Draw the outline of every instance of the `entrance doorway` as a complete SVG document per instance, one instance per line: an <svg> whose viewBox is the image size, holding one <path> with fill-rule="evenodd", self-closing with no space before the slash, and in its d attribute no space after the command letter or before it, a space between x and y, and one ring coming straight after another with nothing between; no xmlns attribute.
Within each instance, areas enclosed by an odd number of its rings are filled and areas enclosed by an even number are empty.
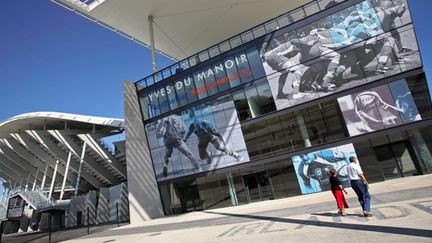
<svg viewBox="0 0 432 243"><path fill-rule="evenodd" d="M266 172L260 172L258 173L250 174L242 176L245 188L247 199L249 203L253 202L266 200L273 199L274 197L273 189L271 183L270 177L268 177Z"/></svg>
<svg viewBox="0 0 432 243"><path fill-rule="evenodd" d="M408 141L403 141L395 143L381 146L374 148L384 179L389 179L419 174L418 166L416 164L414 155L411 147Z"/></svg>

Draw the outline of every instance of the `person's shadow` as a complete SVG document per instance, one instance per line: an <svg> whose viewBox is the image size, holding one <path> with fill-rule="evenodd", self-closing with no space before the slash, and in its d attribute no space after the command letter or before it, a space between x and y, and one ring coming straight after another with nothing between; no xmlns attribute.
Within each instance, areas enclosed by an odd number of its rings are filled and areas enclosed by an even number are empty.
<svg viewBox="0 0 432 243"><path fill-rule="evenodd" d="M341 214L337 213L323 212L325 213L312 213L311 215L317 216L334 217L339 217L356 216L361 216L363 215L357 214L351 214L347 213L347 214L342 216Z"/></svg>

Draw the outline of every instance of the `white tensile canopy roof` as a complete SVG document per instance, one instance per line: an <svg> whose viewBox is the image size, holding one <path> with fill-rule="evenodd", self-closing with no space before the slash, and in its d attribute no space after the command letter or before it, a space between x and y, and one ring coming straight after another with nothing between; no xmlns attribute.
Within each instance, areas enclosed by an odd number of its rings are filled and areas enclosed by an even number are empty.
<svg viewBox="0 0 432 243"><path fill-rule="evenodd" d="M30 188L40 186L43 190L50 186L52 178L56 178L54 185L62 184L61 191L74 190L78 176L82 178L79 184L82 190L116 185L126 180L126 166L124 161L119 160L119 154L109 149L100 139L105 137L122 133L124 125L124 119L109 118L54 112L34 112L15 116L0 122L0 177L6 187L10 188L21 185ZM53 171L57 171L57 178L55 174ZM54 186L53 191L58 190Z"/></svg>
<svg viewBox="0 0 432 243"><path fill-rule="evenodd" d="M211 0L183 0L179 1L159 0L50 0L90 20L121 34L125 34L127 38L150 46L150 40L148 16L153 16L155 46L158 51L176 60L181 60L268 20L310 2L311 0ZM330 2L328 0L322 2Z"/></svg>

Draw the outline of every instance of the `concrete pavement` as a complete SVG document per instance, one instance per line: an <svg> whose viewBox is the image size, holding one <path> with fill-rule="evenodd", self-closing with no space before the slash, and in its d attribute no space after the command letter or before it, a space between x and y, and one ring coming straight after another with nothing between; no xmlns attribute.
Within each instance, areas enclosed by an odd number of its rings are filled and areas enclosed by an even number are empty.
<svg viewBox="0 0 432 243"><path fill-rule="evenodd" d="M362 216L360 206L354 193L350 188L347 199L350 207L348 216L342 217L338 215L334 199L330 191L302 196L262 202L239 206L191 213L163 218L109 230L101 233L97 233L75 239L67 242L130 242L251 242L292 242L296 241L345 242L405 242L409 241L424 242L432 242L432 175L425 175L391 180L371 185L370 191L372 195L372 211L376 216L368 219Z"/></svg>
<svg viewBox="0 0 432 243"><path fill-rule="evenodd" d="M191 243L196 242L290 242L310 242L314 241L325 242L405 242L409 241L422 242L432 242L432 175L426 175L390 180L369 185L372 198L372 211L376 217L368 218L363 217L355 193L349 188L347 199L349 205L348 216L342 217L337 214L336 204L330 191L308 195L261 202L239 206L195 212L152 220L133 225L127 225L117 228L113 226L98 226L91 229L92 234L86 236L86 229L75 229L53 233L53 242L72 239L66 242L183 242ZM6 236L4 242L47 242L48 238L45 233L22 236Z"/></svg>

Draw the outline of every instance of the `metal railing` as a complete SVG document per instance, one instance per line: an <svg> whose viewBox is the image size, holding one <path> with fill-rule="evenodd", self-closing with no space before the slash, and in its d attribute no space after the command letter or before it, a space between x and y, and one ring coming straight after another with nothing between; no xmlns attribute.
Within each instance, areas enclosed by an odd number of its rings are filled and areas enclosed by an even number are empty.
<svg viewBox="0 0 432 243"><path fill-rule="evenodd" d="M57 205L59 203L54 198L50 197L48 193L38 186L37 187L36 185L35 190L25 190L24 188L18 187L10 190L9 195L9 197L19 194L24 198L37 209L39 209L43 208Z"/></svg>
<svg viewBox="0 0 432 243"><path fill-rule="evenodd" d="M150 86L175 74L180 71L190 68L202 62L233 49L248 42L274 31L299 21L324 9L330 2L339 3L346 1L347 0L313 0L286 13L271 19L250 29L240 33L206 49L178 62L167 67L140 80L135 83L138 90L140 90Z"/></svg>

